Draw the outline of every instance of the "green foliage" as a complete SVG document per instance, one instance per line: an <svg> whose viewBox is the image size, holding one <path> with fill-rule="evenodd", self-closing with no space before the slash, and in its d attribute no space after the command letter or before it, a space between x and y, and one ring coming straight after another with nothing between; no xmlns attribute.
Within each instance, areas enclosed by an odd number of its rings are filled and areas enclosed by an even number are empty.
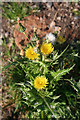
<svg viewBox="0 0 80 120"><path fill-rule="evenodd" d="M55 65L58 66L59 66L58 62L60 61L58 59L62 56L64 52L63 52L59 55L57 51L55 51L53 52L54 56L52 57L49 56L44 59L44 58L37 61L35 60L30 60L27 58L23 57L11 63L7 66L4 67L6 68L10 67L9 74L11 74L12 78L12 79L9 80L9 84L11 92L12 98L14 101L16 105L15 113L18 109L23 112L24 115L27 109L28 113L27 111L26 116L28 118L40 118L42 119L55 118L53 119L57 118L62 119L60 118L75 119L79 119L79 109L78 104L79 94L79 90L76 84L76 83L73 82L73 79L65 79L67 72L69 75L69 72L73 69L74 65L72 67L65 69L61 69L57 67L55 72L54 70L50 68ZM34 79L38 76L42 76L40 75L45 75L48 80L49 84L48 85L45 89L41 90L36 90L34 87ZM15 68L11 67L15 64ZM23 108L25 109L22 109Z"/></svg>
<svg viewBox="0 0 80 120"><path fill-rule="evenodd" d="M68 72L73 69L74 65L72 67L65 70L66 69L60 70L59 68L59 70L55 72L56 71L50 71L51 74L56 81L60 80L64 74L65 76L66 73L70 73Z"/></svg>

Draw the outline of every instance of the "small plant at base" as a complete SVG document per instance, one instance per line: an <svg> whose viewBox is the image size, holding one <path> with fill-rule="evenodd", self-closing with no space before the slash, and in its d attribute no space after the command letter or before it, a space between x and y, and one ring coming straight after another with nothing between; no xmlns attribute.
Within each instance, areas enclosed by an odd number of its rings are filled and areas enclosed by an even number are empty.
<svg viewBox="0 0 80 120"><path fill-rule="evenodd" d="M25 106L26 104L27 109L31 110L27 112L27 117L30 118L34 118L38 117L40 118L42 114L42 110L45 112L43 112L47 118L53 118L51 117L58 118L67 118L70 112L70 107L71 106L67 107L66 101L60 98L65 96L66 99L68 93L67 92L67 91L64 92L64 96L63 93L60 91L62 90L61 86L63 85L64 87L64 81L67 86L67 84L64 80L63 76L64 76L67 74L73 69L74 65L72 67L65 69L56 69L54 72L54 69L50 69L50 66L55 66L53 65L59 66L58 61L59 58L61 57L68 47L59 55L58 56L58 52L55 52L54 48L51 43L43 43L40 48L37 47L37 51L35 52L34 48L37 46L32 47L31 47L29 43L28 47L25 50L25 56L23 56L18 60L16 60L15 65L16 69L13 68L12 77L12 81L10 78L10 83L14 85L12 87L12 85L10 86L12 90L14 90L13 89L17 91L17 95L18 93L20 94L21 92L21 98L19 98L19 100L22 107L23 103L22 105L23 102ZM16 111L19 107L20 109L20 106L17 101L17 106ZM53 54L52 58L48 56L51 55ZM41 59L46 55L45 59ZM71 80L67 80L70 82L71 84ZM66 110L68 112L65 112L65 108ZM14 62L11 64L12 65ZM74 84L73 87L74 89ZM16 102L16 99L15 100ZM68 115L65 115L66 114Z"/></svg>

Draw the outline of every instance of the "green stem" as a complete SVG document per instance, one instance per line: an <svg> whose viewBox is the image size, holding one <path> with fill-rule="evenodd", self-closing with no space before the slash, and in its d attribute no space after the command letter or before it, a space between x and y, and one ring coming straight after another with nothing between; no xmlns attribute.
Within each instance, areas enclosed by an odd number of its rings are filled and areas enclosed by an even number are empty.
<svg viewBox="0 0 80 120"><path fill-rule="evenodd" d="M48 103L45 98L45 96L44 98L42 94L39 90L40 95L39 93L40 96L43 100L49 109L53 115L54 115L54 114Z"/></svg>
<svg viewBox="0 0 80 120"><path fill-rule="evenodd" d="M27 38L33 47L35 46L33 44L32 41L30 41L30 40L26 34L24 33L26 32L23 32L24 34Z"/></svg>
<svg viewBox="0 0 80 120"><path fill-rule="evenodd" d="M67 49L68 49L69 45L62 51L64 52L60 52L62 53L57 57L56 58L55 60L61 57Z"/></svg>
<svg viewBox="0 0 80 120"><path fill-rule="evenodd" d="M45 61L45 55L42 55L42 61Z"/></svg>
<svg viewBox="0 0 80 120"><path fill-rule="evenodd" d="M42 97L45 103L53 115L54 115L54 114L48 103L44 97Z"/></svg>

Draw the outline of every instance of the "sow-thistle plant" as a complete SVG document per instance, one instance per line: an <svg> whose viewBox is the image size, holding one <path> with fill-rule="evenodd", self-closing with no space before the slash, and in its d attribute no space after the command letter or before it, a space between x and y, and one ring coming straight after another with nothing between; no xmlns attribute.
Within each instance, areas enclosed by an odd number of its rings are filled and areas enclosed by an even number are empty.
<svg viewBox="0 0 80 120"><path fill-rule="evenodd" d="M27 46L24 51L25 55L23 56L22 55L23 51L23 49L20 55L22 56L22 58L21 58L13 63L11 63L16 65L16 67L14 71L12 77L12 84L14 85L13 88L14 90L17 89L16 91L19 91L19 95L20 93L22 94L21 103L24 103L26 107L30 108L30 112L27 112L27 116L31 118L34 118L39 117L43 115L44 117L43 113L44 113L47 118L59 118L61 117L66 118L65 113L66 115L65 106L69 115L70 110L66 107L66 103L64 102L58 101L61 95L59 94L55 94L55 90L57 85L58 85L58 81L64 80L63 79L62 75L66 75L66 73L69 73L70 69L71 71L74 65L70 68L66 69L56 69L56 71L54 71L54 65L58 66L58 59L61 57L68 47L59 55L58 56L58 52L53 48L56 47L51 44L53 43L43 42L42 44L37 47L32 43L33 44L28 43ZM17 108L21 106L20 105L17 101ZM45 56L45 59L41 59L44 58ZM16 77L13 76L17 75L16 76ZM31 116L30 114L31 112Z"/></svg>

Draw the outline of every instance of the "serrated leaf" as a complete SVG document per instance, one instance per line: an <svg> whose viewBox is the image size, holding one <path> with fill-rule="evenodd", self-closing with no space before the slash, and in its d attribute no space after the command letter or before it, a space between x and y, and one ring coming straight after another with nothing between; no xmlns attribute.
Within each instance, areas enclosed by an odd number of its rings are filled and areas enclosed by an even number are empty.
<svg viewBox="0 0 80 120"><path fill-rule="evenodd" d="M72 70L75 65L74 64L71 68L60 70L59 68L59 70L55 72L56 71L51 72L53 71L50 71L51 75L55 78L53 79L57 79L55 80L58 81L62 78L62 76L67 74L67 72L68 74L70 70Z"/></svg>
<svg viewBox="0 0 80 120"><path fill-rule="evenodd" d="M38 100L39 101L34 104L34 108L37 108L38 106L42 105L43 101L40 99ZM36 101L37 101L37 100Z"/></svg>
<svg viewBox="0 0 80 120"><path fill-rule="evenodd" d="M58 99L61 95L57 96L55 96L51 97L55 100Z"/></svg>
<svg viewBox="0 0 80 120"><path fill-rule="evenodd" d="M55 103L53 100L50 105L51 108L53 109L57 108L56 107L59 103L60 102Z"/></svg>

